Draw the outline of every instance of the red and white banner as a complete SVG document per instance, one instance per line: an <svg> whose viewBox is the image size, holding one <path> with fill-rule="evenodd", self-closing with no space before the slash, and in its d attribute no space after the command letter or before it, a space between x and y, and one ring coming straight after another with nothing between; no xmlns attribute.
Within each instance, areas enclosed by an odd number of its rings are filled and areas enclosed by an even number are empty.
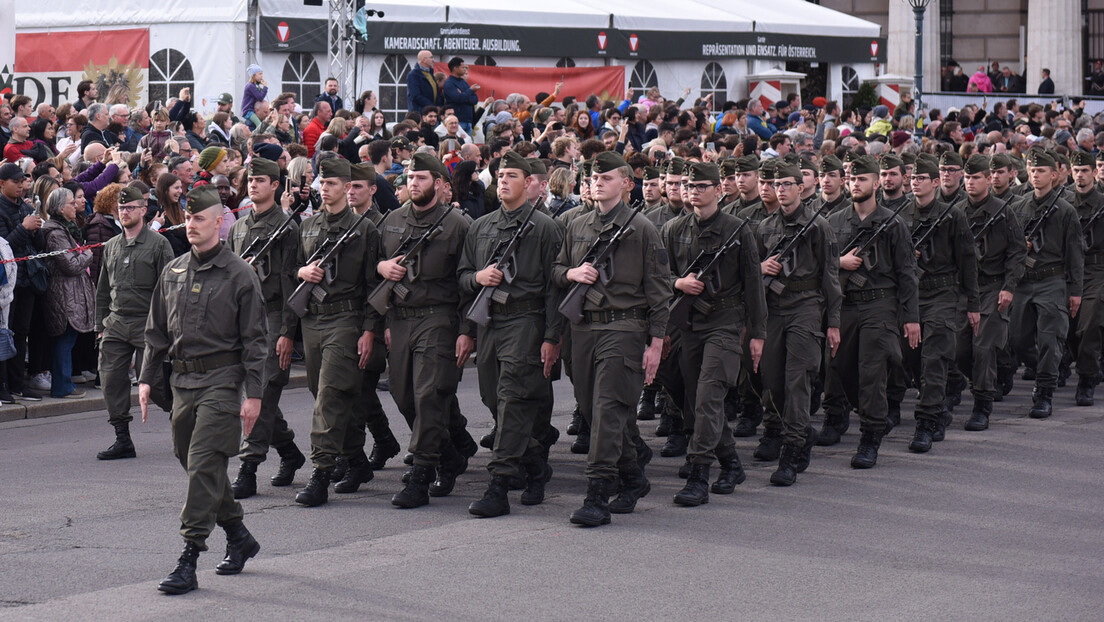
<svg viewBox="0 0 1104 622"><path fill-rule="evenodd" d="M93 80L97 85L100 101L107 100L111 92L124 94L130 106L144 105L147 101L150 57L148 29L126 29L95 31L60 31L37 33L16 33L15 77L12 86L15 92L28 95L36 104L45 101L57 106L60 102L76 100L76 85L83 80Z"/></svg>
<svg viewBox="0 0 1104 622"><path fill-rule="evenodd" d="M565 82L558 100L571 95L582 101L594 93L604 100L621 100L626 89L624 66L582 67L563 68L551 67L529 67L469 65L468 84L481 86L477 93L481 100L490 97L505 99L507 95L515 92L524 94L535 101L535 95L540 92L553 93L556 83ZM446 63L436 63L435 71L449 73Z"/></svg>

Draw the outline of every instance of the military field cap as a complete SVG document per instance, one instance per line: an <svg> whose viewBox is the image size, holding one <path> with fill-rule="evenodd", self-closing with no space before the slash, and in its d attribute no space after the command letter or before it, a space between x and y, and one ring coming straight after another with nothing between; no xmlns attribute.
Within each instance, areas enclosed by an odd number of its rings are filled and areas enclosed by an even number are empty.
<svg viewBox="0 0 1104 622"><path fill-rule="evenodd" d="M720 182L720 171L717 165L713 163L703 162L694 162L688 168L686 181L691 182Z"/></svg>
<svg viewBox="0 0 1104 622"><path fill-rule="evenodd" d="M957 152L951 151L947 151L940 156L939 165L942 167L950 166L959 167L963 167L964 163L962 157Z"/></svg>
<svg viewBox="0 0 1104 622"><path fill-rule="evenodd" d="M808 170L816 172L817 168L811 159L805 158L800 158L800 162L799 167L802 170Z"/></svg>
<svg viewBox="0 0 1104 622"><path fill-rule="evenodd" d="M121 192L119 200L120 205L144 201L142 191L135 187L127 186Z"/></svg>
<svg viewBox="0 0 1104 622"><path fill-rule="evenodd" d="M656 180L660 178L661 172L658 167L650 166L646 166L643 170L643 180Z"/></svg>
<svg viewBox="0 0 1104 622"><path fill-rule="evenodd" d="M917 155L911 152L907 151L899 155L906 166L915 165L917 159Z"/></svg>
<svg viewBox="0 0 1104 622"><path fill-rule="evenodd" d="M507 151L501 158L499 165L498 170L513 169L520 170L527 176L532 173L532 169L530 165L530 161L525 158L515 151Z"/></svg>
<svg viewBox="0 0 1104 622"><path fill-rule="evenodd" d="M853 150L849 150L845 153L842 161L845 163L851 163L855 161L860 156Z"/></svg>
<svg viewBox="0 0 1104 622"><path fill-rule="evenodd" d="M374 183L376 180L377 174L371 162L364 162L356 164L350 164L350 177L351 181L366 181Z"/></svg>
<svg viewBox="0 0 1104 622"><path fill-rule="evenodd" d="M1092 154L1086 151L1078 150L1070 155L1069 160L1071 166L1094 166L1094 159Z"/></svg>
<svg viewBox="0 0 1104 622"><path fill-rule="evenodd" d="M593 159L587 160L581 163L579 171L583 177L588 177L592 174L593 170Z"/></svg>
<svg viewBox="0 0 1104 622"><path fill-rule="evenodd" d="M787 162L774 167L774 179L781 179L792 178L799 182L803 179L800 166Z"/></svg>
<svg viewBox="0 0 1104 622"><path fill-rule="evenodd" d="M730 158L722 161L719 166L721 178L735 176L737 171L737 160Z"/></svg>
<svg viewBox="0 0 1104 622"><path fill-rule="evenodd" d="M757 172L760 167L760 162L758 156L751 154L740 157L736 161L736 172L740 173L747 172Z"/></svg>
<svg viewBox="0 0 1104 622"><path fill-rule="evenodd" d="M1014 168L1014 164L1011 157L1006 153L1000 153L990 157L990 170L997 170L1003 168Z"/></svg>
<svg viewBox="0 0 1104 622"><path fill-rule="evenodd" d="M856 158L852 161L851 174L853 176L869 174L878 175L880 171L879 163L874 156L864 155Z"/></svg>
<svg viewBox="0 0 1104 622"><path fill-rule="evenodd" d="M548 168L544 161L538 158L531 158L526 160L529 165L531 174L536 175L548 175Z"/></svg>
<svg viewBox="0 0 1104 622"><path fill-rule="evenodd" d="M939 163L935 156L928 154L921 154L916 159L913 175L928 175L935 179L939 178Z"/></svg>
<svg viewBox="0 0 1104 622"><path fill-rule="evenodd" d="M434 172L446 178L450 175L441 161L436 157L428 153L423 152L421 153L415 153L411 160L409 172ZM500 163L500 169L506 159L504 156Z"/></svg>
<svg viewBox="0 0 1104 622"><path fill-rule="evenodd" d="M796 165L800 165L800 158L797 153L791 151L782 157L783 162Z"/></svg>
<svg viewBox="0 0 1104 622"><path fill-rule="evenodd" d="M349 178L351 172L349 162L346 160L338 158L330 158L323 161L320 167L320 178Z"/></svg>
<svg viewBox="0 0 1104 622"><path fill-rule="evenodd" d="M191 213L197 213L212 207L221 207L222 205L217 189L212 185L208 184L194 188L187 193L186 204L186 210Z"/></svg>
<svg viewBox="0 0 1104 622"><path fill-rule="evenodd" d="M1054 156L1057 163L1064 166L1068 169L1070 166L1070 162L1069 158L1065 155L1061 153L1055 153Z"/></svg>
<svg viewBox="0 0 1104 622"><path fill-rule="evenodd" d="M778 163L773 159L769 159L762 162L759 169L759 176L760 180L771 180L775 178L775 173Z"/></svg>
<svg viewBox="0 0 1104 622"><path fill-rule="evenodd" d="M1029 152L1028 159L1028 163L1033 167L1045 167L1056 168L1056 161L1052 154L1041 149L1034 149Z"/></svg>
<svg viewBox="0 0 1104 622"><path fill-rule="evenodd" d="M280 169L277 163L269 159L260 157L255 157L250 161L249 176L267 176L274 181L280 178Z"/></svg>
<svg viewBox="0 0 1104 622"><path fill-rule="evenodd" d="M669 161L667 169L667 174L670 175L680 176L684 174L686 167L686 161L680 157L673 157Z"/></svg>
<svg viewBox="0 0 1104 622"><path fill-rule="evenodd" d="M410 141L404 136L398 136L393 138L391 142L391 148L411 149L411 145Z"/></svg>
<svg viewBox="0 0 1104 622"><path fill-rule="evenodd" d="M821 159L820 168L820 173L822 174L834 171L839 171L841 172L845 169L843 163L837 156L830 154Z"/></svg>
<svg viewBox="0 0 1104 622"><path fill-rule="evenodd" d="M967 161L964 169L966 173L971 175L986 172L990 170L990 160L987 156L980 154L973 154Z"/></svg>
<svg viewBox="0 0 1104 622"><path fill-rule="evenodd" d="M609 151L605 151L598 154L595 158L593 169L594 174L608 173L623 167L627 166L625 159L620 155L615 152Z"/></svg>
<svg viewBox="0 0 1104 622"><path fill-rule="evenodd" d="M881 158L879 163L881 170L887 170L895 168L900 168L903 173L904 162L896 153L886 153Z"/></svg>

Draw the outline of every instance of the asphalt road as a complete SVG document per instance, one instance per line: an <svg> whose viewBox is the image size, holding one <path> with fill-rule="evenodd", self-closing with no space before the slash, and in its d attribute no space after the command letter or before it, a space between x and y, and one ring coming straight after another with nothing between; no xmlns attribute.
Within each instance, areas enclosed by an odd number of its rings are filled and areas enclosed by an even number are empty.
<svg viewBox="0 0 1104 622"><path fill-rule="evenodd" d="M243 502L247 525L263 545L240 576L218 577L213 570L225 545L221 531L211 536L211 551L200 556L199 591L180 597L163 596L154 588L174 565L182 543L177 530L186 477L171 454L167 416L158 411L147 425L135 424L138 459L101 463L93 457L113 436L102 412L0 423L0 620L352 619L387 620L632 620L693 619L751 620L1098 620L1104 617L1104 459L1104 407L1074 408L1072 387L1058 392L1055 417L1041 422L1026 418L1029 387L1020 380L1011 398L999 404L989 432L968 434L960 429L969 405L961 407L947 439L927 455L909 454L911 401L906 403L906 423L885 440L876 469L856 472L847 466L857 441L857 424L838 447L816 449L811 466L790 489L769 486L773 465L751 462L754 439L739 439L749 479L731 496L712 495L708 506L680 509L670 499L683 483L674 475L683 458L656 458L648 472L654 487L632 515L614 516L612 526L578 529L566 520L585 494L582 457L569 454L566 435L553 450L554 475L545 504L526 508L512 492L512 515L482 520L468 516L467 507L485 489L488 452L482 449L452 495L415 510L395 510L388 501L400 487L401 465L396 459L358 494L333 496L326 507L301 508L292 499L309 472L300 470L293 488L273 489L266 481L276 468L275 456L261 466L259 495ZM490 426L471 372L461 386L460 402L476 438ZM300 439L306 440L313 401L305 388L286 393L283 408ZM563 430L569 421L570 384L558 382L555 424ZM383 398L395 430L406 441L406 427L387 397ZM644 435L655 450L661 445L647 422Z"/></svg>

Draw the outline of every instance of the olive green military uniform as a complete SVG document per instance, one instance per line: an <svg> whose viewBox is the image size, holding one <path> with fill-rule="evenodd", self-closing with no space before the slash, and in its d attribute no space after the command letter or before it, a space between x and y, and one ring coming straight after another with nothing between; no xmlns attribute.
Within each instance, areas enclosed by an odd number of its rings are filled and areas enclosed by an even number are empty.
<svg viewBox="0 0 1104 622"><path fill-rule="evenodd" d="M539 456L543 448L534 437L534 423L552 399L550 382L544 377L541 356L542 343L559 344L564 318L557 312L561 292L551 282L553 264L563 243L562 229L548 216L540 211L530 214L535 209L527 202L509 212L504 207L475 221L467 232L458 269L460 290L473 299L483 287L475 282L475 274L493 261L496 248L509 242L528 216L533 227L522 239L515 252L513 263L515 275L510 283L504 282L496 288L498 293L507 295L504 302L491 302L491 323L478 328L478 368L480 397L495 419L497 433L488 472L515 480L525 475L521 458Z"/></svg>
<svg viewBox="0 0 1104 622"><path fill-rule="evenodd" d="M1070 347L1075 353L1077 372L1082 382L1089 386L1095 386L1101 379L1100 359L1104 342L1104 215L1100 216L1090 226L1090 222L1104 207L1104 195L1094 186L1087 194L1076 194L1073 204L1078 213L1085 243L1083 301L1075 321L1076 325L1075 337L1070 339Z"/></svg>
<svg viewBox="0 0 1104 622"><path fill-rule="evenodd" d="M99 366L102 389L110 424L131 422L131 384L129 373L131 361L136 357L136 368L140 370L144 366L145 327L153 293L160 274L173 257L171 246L166 238L142 226L138 235L129 240L123 233L105 242L96 294L95 330L103 335L100 345ZM150 383L156 393L164 380L159 360Z"/></svg>
<svg viewBox="0 0 1104 622"><path fill-rule="evenodd" d="M200 256L194 250L168 263L155 289L145 331L146 350L139 381L148 385L156 378L165 355L172 359L173 372L170 379L174 400L171 421L174 454L188 473L188 490L181 516L181 533L185 539L206 551L206 540L217 521L220 526L242 519L242 506L234 499L227 470L229 458L238 452L241 435L240 407L242 391L246 398L259 399L263 396L266 358L266 320L260 283L253 269L223 244Z"/></svg>
<svg viewBox="0 0 1104 622"><path fill-rule="evenodd" d="M260 414L250 434L243 439L239 457L244 462L264 462L270 445L280 449L294 442L294 433L289 427L279 407L279 400L290 376L289 371L281 369L275 352L277 339L282 336L294 339L299 320L285 303L295 289L299 238L298 229L293 220L279 241L273 245L267 255L254 263L261 282L268 327L266 349L265 384ZM240 255L257 239L267 240L288 217L277 203L260 215L254 209L233 224L226 242L234 253Z"/></svg>

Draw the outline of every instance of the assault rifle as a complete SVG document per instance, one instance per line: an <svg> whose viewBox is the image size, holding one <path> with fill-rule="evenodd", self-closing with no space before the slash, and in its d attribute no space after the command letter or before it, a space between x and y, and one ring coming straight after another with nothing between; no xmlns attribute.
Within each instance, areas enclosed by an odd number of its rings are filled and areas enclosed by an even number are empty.
<svg viewBox="0 0 1104 622"><path fill-rule="evenodd" d="M933 238L936 232L950 216L952 210L955 204L952 203L941 213L934 220L927 223L921 223L913 233L914 249L920 252L920 261L926 263L930 261L934 253L934 247Z"/></svg>
<svg viewBox="0 0 1104 622"><path fill-rule="evenodd" d="M736 228L727 240L714 250L708 252L703 249L683 273L684 278L697 273L696 278L704 283L706 292L712 297L721 289L719 267L726 253L740 246L739 236L750 221L746 220ZM701 299L701 295L695 295L679 292L669 307L669 322L681 329L688 329L691 309L695 309L704 314L711 313L713 304Z"/></svg>
<svg viewBox="0 0 1104 622"><path fill-rule="evenodd" d="M1087 250L1093 246L1095 242L1094 226L1104 213L1104 206L1103 206L1095 212L1082 226L1083 250Z"/></svg>
<svg viewBox="0 0 1104 622"><path fill-rule="evenodd" d="M976 254L979 261L984 257L981 246L984 238L993 227L999 222L1006 217L1005 212L1013 199L1018 197L1013 196L1006 200L999 209L990 216L976 231L972 231Z"/></svg>
<svg viewBox="0 0 1104 622"><path fill-rule="evenodd" d="M257 237L242 252L240 256L251 266L255 268L261 281L265 281L269 274L267 257L276 244L290 230L290 226L295 217L301 214L309 204L304 202L297 205L290 216L267 238ZM269 209L276 209L275 205Z"/></svg>
<svg viewBox="0 0 1104 622"><path fill-rule="evenodd" d="M633 209L623 225L616 230L608 239L597 239L584 256L580 264L589 263L599 272L598 281L604 285L608 284L612 280L614 273L612 258L623 239L637 229L631 223L635 216L644 208L644 204L641 200ZM581 322L584 316L583 309L584 303L591 291L592 284L575 283L562 301L558 309L561 314L574 324Z"/></svg>
<svg viewBox="0 0 1104 622"><path fill-rule="evenodd" d="M396 250L389 258L393 260L401 256L400 265L407 267L419 256L422 249L443 230L443 222L456 207L451 204L438 219L419 238L408 237L401 242ZM368 301L371 306L383 316L391 309L391 295L394 290L396 298L400 301L404 300L409 293L409 289L396 281L385 279L376 287L370 295ZM416 276L410 280L416 280Z"/></svg>
<svg viewBox="0 0 1104 622"><path fill-rule="evenodd" d="M871 260L869 255L875 248L877 241L894 222L896 216L911 202L903 201L900 206L867 237L865 229L854 236L843 249L841 256L845 255L853 249L857 250L855 254L863 260L863 264L869 269L873 268L878 258ZM860 288L867 282L867 277L856 272L858 271L840 270L839 278L842 292L850 280L855 286Z"/></svg>
<svg viewBox="0 0 1104 622"><path fill-rule="evenodd" d="M768 276L764 277L764 287L777 295L781 295L785 289L787 283L785 279L791 275L795 267L796 253L798 246L808 232L815 224L816 218L822 216L828 207L828 203L824 203L808 222L792 237L786 236L779 240L765 256L769 258L778 255L778 261L782 266L780 275Z"/></svg>
<svg viewBox="0 0 1104 622"><path fill-rule="evenodd" d="M537 207L533 206L510 239L498 243L492 254L486 267L493 265L503 273L503 282L511 284L516 276L515 256L517 248L521 241L535 225L531 219ZM467 318L482 326L486 326L490 321L491 303L505 304L509 297L508 293L500 290L497 286L484 286L476 297L467 314Z"/></svg>
<svg viewBox="0 0 1104 622"><path fill-rule="evenodd" d="M1046 223L1049 218L1057 208L1057 202L1061 195L1061 191L1054 191L1054 196L1045 208L1027 223L1024 229L1025 236L1031 247L1028 255L1025 259L1025 267L1032 270L1037 260L1031 256L1031 252L1039 253L1044 245L1045 241L1043 237L1043 229Z"/></svg>
<svg viewBox="0 0 1104 622"><path fill-rule="evenodd" d="M331 243L323 242L307 261L307 266L318 260L318 266L325 271L325 282L330 283L334 280L336 263L344 247L361 235L358 226L369 216L367 211L356 220L352 226ZM318 284L303 280L288 299L288 305L301 319L308 313L311 300L321 303L326 295L324 290L317 288Z"/></svg>

